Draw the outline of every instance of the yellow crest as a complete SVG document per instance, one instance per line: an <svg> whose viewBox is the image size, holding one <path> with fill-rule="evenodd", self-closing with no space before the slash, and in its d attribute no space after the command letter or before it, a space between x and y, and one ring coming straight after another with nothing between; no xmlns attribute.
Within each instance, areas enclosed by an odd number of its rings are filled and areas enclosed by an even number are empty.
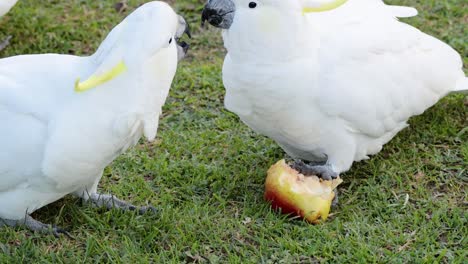
<svg viewBox="0 0 468 264"><path fill-rule="evenodd" d="M336 0L329 3L327 3L317 7L306 7L302 9L303 14L308 13L318 12L322 12L331 10L335 9L339 7L347 2L347 0Z"/></svg>
<svg viewBox="0 0 468 264"><path fill-rule="evenodd" d="M94 75L94 74L86 80L82 82L81 83L79 77L75 82L75 91L78 92L83 92L91 89L95 87L111 80L115 78L127 70L127 68L124 62L120 61L119 63L110 70L100 75Z"/></svg>

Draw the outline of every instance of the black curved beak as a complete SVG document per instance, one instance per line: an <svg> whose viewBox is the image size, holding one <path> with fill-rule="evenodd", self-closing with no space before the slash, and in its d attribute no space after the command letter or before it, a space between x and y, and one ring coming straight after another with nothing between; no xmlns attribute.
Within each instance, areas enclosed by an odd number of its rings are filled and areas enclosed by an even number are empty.
<svg viewBox="0 0 468 264"><path fill-rule="evenodd" d="M181 42L177 44L183 49L183 50L185 54L187 53L190 47L190 45L184 41Z"/></svg>
<svg viewBox="0 0 468 264"><path fill-rule="evenodd" d="M184 41L182 41L177 43L177 55L178 61L182 60L187 54L188 51L190 46L189 45L189 44Z"/></svg>
<svg viewBox="0 0 468 264"><path fill-rule="evenodd" d="M190 28L191 28L189 24L183 17L179 15L178 18L178 26L176 34L175 33L176 40L179 40L185 33L190 38L192 37Z"/></svg>
<svg viewBox="0 0 468 264"><path fill-rule="evenodd" d="M175 35L175 39L177 43L177 48L178 60L179 60L183 59L186 55L188 51L190 46L187 42L179 40L184 36L182 35L186 34L190 38L192 37L190 29L190 25L188 23L183 17L179 15L179 25L177 31Z"/></svg>
<svg viewBox="0 0 468 264"><path fill-rule="evenodd" d="M213 26L224 29L229 29L233 22L234 18L235 10L235 6L233 0L209 0L205 6L202 12L202 27L206 21Z"/></svg>

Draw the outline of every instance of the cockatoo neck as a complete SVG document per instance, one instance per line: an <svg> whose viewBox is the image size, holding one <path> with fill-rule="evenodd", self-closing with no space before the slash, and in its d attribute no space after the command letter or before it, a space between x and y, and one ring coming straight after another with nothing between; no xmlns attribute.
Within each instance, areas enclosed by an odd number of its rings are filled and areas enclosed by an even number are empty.
<svg viewBox="0 0 468 264"><path fill-rule="evenodd" d="M254 62L261 64L264 63L279 62L287 60L301 59L307 56L314 56L319 46L319 37L314 28L301 13L294 16L288 16L287 18L279 19L275 16L259 18L254 21L247 21L247 23L235 23L238 21L243 21L241 18L233 23L232 27L228 30L223 30L223 38L225 46L232 60L238 60Z"/></svg>
<svg viewBox="0 0 468 264"><path fill-rule="evenodd" d="M129 61L126 57L122 56L115 49L109 53L102 54L97 52L89 57L90 68L92 72L97 75L105 75L109 72L115 71L114 68L123 67L117 73L112 76L111 80L102 83L91 89L103 89L98 86L110 85L115 86L113 79L121 80L121 84L128 82L133 84L131 85L117 85L123 89L123 90L130 89L134 91L139 88L139 82L143 79L142 74L146 68L151 67L155 63L152 57L148 57L137 62L130 59Z"/></svg>
<svg viewBox="0 0 468 264"><path fill-rule="evenodd" d="M166 98L176 70L177 64L177 50L175 42L174 44L162 49L157 53L138 63L134 62L126 65L124 70L110 80L95 87L90 90L90 96L101 96L112 99L117 105L120 105L126 109L144 113L157 111L164 102ZM93 72L97 67L105 69L112 69L116 61L121 59L118 53L102 53L98 52L88 58ZM124 60L123 64L128 64ZM99 71L98 75L103 72Z"/></svg>
<svg viewBox="0 0 468 264"><path fill-rule="evenodd" d="M94 63L102 68L109 68L116 64L120 62L124 62L126 66L130 71L142 64L149 59L139 55L140 51L135 50L132 46L125 43L117 43L107 39L101 44L96 53L91 56Z"/></svg>

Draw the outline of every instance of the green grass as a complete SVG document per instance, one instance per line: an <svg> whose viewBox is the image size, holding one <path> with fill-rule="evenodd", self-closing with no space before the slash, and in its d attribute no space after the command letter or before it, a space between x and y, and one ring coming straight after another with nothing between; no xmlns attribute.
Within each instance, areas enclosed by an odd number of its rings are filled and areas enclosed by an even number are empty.
<svg viewBox="0 0 468 264"><path fill-rule="evenodd" d="M342 175L345 181L341 188L341 203L326 224L315 226L277 214L263 200L263 184L267 168L285 155L281 149L269 139L255 134L232 114L223 109L223 88L220 74L224 51L218 30L212 28L201 30L199 26L203 0L177 0L172 2L177 10L188 18L194 28L191 54L180 66L162 118L157 141L152 143L143 142L120 157L107 168L100 186L100 191L113 193L136 204L151 203L159 209L159 214L142 216L118 211L107 211L86 206L74 197L67 197L34 213L36 219L68 228L75 238L45 236L22 229L4 228L0 230L0 263L88 262L137 263L223 262L242 263L380 262L405 263L437 262L466 263L468 243L467 206L468 134L467 99L460 95L448 97L422 115L411 119L411 127L402 132L378 154L368 161L356 163L352 170ZM50 52L88 55L94 51L107 32L129 12L145 1L129 0L129 10L119 15L113 8L114 0L19 0L18 4L0 23L0 39L12 34L12 43L0 56ZM447 42L459 51L468 66L468 4L462 0L395 0L387 2L416 6L420 11L420 16L406 21ZM405 204L406 194L410 200Z"/></svg>

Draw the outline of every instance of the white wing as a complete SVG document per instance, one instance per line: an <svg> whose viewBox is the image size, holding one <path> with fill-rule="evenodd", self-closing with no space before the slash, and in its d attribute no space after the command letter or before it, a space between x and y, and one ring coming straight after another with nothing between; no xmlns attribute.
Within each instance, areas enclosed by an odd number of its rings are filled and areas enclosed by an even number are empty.
<svg viewBox="0 0 468 264"><path fill-rule="evenodd" d="M29 178L38 174L42 158L42 151L46 136L46 125L32 114L15 112L0 105L0 118L1 122L0 137L1 152L0 153L0 192L7 190L24 182Z"/></svg>
<svg viewBox="0 0 468 264"><path fill-rule="evenodd" d="M336 26L347 25L364 21L375 20L381 21L388 20L393 20L396 18L404 18L416 16L419 12L414 8L410 7L386 5L382 0L348 0L344 5L336 9L326 12L312 13L308 13L308 17L319 23L319 25L334 25Z"/></svg>
<svg viewBox="0 0 468 264"><path fill-rule="evenodd" d="M57 112L60 112L63 107L71 102L74 95L73 87L75 79L82 74L85 59L73 56L47 54L49 55L31 55L11 57L0 60L0 117L2 128L0 132L0 145L2 149L0 156L0 190L6 190L22 183L38 184L46 178L41 168L44 157L44 150L50 138L49 127Z"/></svg>
<svg viewBox="0 0 468 264"><path fill-rule="evenodd" d="M444 43L408 25L394 19L395 14L400 13L404 10L386 6L379 0L367 0L357 4L362 0L351 0L347 8L349 12L358 12L359 20L347 23L346 9L329 14L327 20L336 22L323 25L321 47L319 52L321 69L319 73L320 105L331 116L337 116L347 121L350 130L376 137L380 137L403 125L410 116L420 114L456 87L457 81L464 77L461 59L457 52ZM370 10L365 7L364 2L375 5L375 9ZM365 16L374 10L378 16Z"/></svg>

